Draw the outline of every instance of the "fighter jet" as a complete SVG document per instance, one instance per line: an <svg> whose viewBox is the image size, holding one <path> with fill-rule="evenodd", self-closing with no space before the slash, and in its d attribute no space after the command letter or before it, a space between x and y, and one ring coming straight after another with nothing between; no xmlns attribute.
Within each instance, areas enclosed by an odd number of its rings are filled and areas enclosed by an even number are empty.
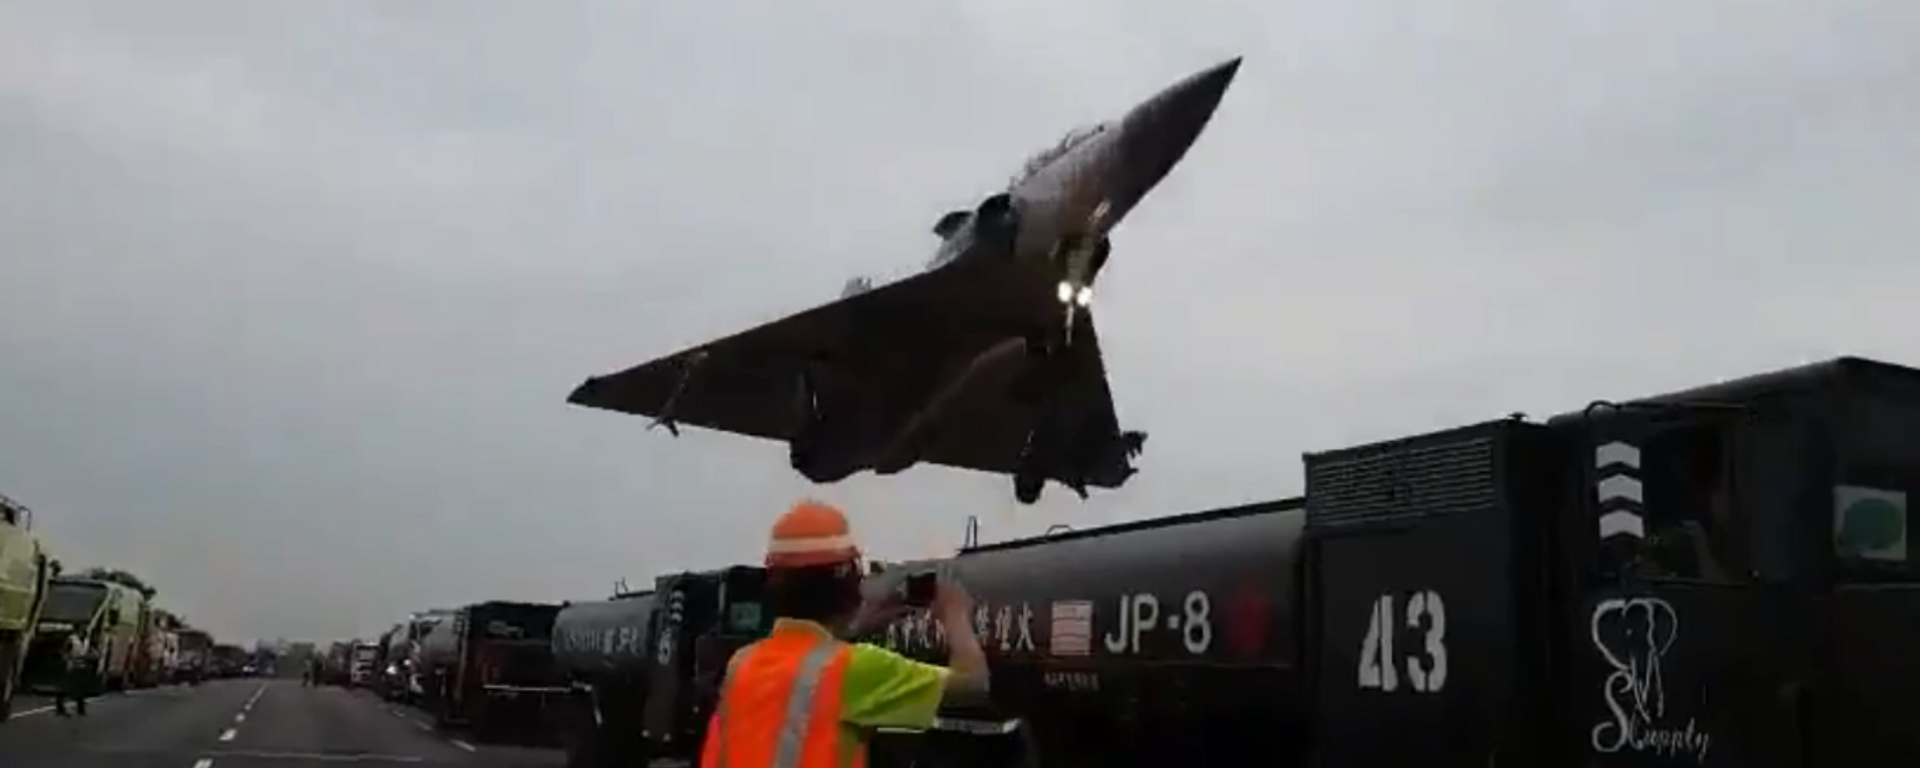
<svg viewBox="0 0 1920 768"><path fill-rule="evenodd" d="M1012 476L1017 500L1034 504L1049 479L1068 486L1085 499L1088 487L1118 488L1132 476L1147 434L1119 428L1091 312L1096 282L1111 253L1109 234L1178 163L1206 126L1240 67L1238 57L1183 79L1113 120L1073 134L1025 163L1008 187L971 207L942 214L931 229L940 240L923 272L879 287L863 277L848 281L839 300L583 383L568 398L573 404L648 416L677 436L682 424L787 442L791 467L815 483L834 483L864 469L890 475L922 462Z"/></svg>

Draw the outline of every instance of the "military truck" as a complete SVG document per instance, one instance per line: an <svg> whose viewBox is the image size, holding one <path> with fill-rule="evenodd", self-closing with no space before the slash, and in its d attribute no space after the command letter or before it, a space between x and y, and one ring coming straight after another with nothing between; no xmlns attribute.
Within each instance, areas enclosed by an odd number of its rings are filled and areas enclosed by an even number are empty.
<svg viewBox="0 0 1920 768"><path fill-rule="evenodd" d="M147 599L141 592L113 581L65 576L53 578L28 659L29 682L37 689L50 690L62 683L71 638L76 637L99 654L96 685L99 690L120 690L126 688L144 650L147 607Z"/></svg>
<svg viewBox="0 0 1920 768"><path fill-rule="evenodd" d="M1305 456L1305 498L964 550L940 568L974 592L995 674L990 712L954 713L955 731L1021 734L1018 763L1170 766L1223 750L1266 756L1281 764L1383 768L1691 765L1781 768L1906 766L1920 759L1920 656L1920 548L1909 548L1908 495L1920 493L1920 370L1848 357L1655 397L1594 403L1542 421L1518 417ZM888 632L908 652L938 659L942 628L920 616ZM963 750L919 751L920 763Z"/></svg>
<svg viewBox="0 0 1920 768"><path fill-rule="evenodd" d="M436 688L426 699L425 706L439 727L466 727L476 739L492 739L516 732L524 737L537 734L546 721L545 709L549 699L566 693L552 660L551 635L559 605L502 601L492 601L465 606L430 631L429 639L438 669L433 681Z"/></svg>
<svg viewBox="0 0 1920 768"><path fill-rule="evenodd" d="M1184 766L1224 753L1285 765L1441 768L1688 765L1769 768L1892 768L1920 760L1920 554L1910 538L1909 497L1920 493L1920 370L1858 358L1839 359L1637 400L1597 401L1541 421L1520 416L1304 456L1305 497L966 548L950 559L886 570L869 587L884 592L925 568L967 585L994 673L989 706L945 711L933 732L884 736L873 765ZM751 603L751 588L720 590L713 579L676 579L655 594L641 724L652 757L692 755L733 633L729 603ZM913 655L942 660L945 628L918 613L889 626L879 639ZM582 670L627 662L601 652L573 664ZM624 764L580 748L575 766Z"/></svg>
<svg viewBox="0 0 1920 768"><path fill-rule="evenodd" d="M444 621L451 621L455 611L436 609L414 613L387 635L387 656L390 674L395 679L383 694L390 701L409 705L418 704L424 692L422 680L421 644L435 626Z"/></svg>
<svg viewBox="0 0 1920 768"><path fill-rule="evenodd" d="M158 610L143 596L135 613L139 616L135 643L129 657L128 666L122 685L128 689L150 688L161 684L164 671L164 664L169 663L165 633L158 623Z"/></svg>
<svg viewBox="0 0 1920 768"><path fill-rule="evenodd" d="M656 601L652 590L617 593L608 600L566 604L556 616L552 643L555 662L570 688L570 695L549 711L550 724L559 732L572 768L646 764L646 739L642 729L629 725L641 722L646 688L654 656L649 652Z"/></svg>
<svg viewBox="0 0 1920 768"><path fill-rule="evenodd" d="M190 628L179 629L177 638L178 656L174 681L194 685L207 679L211 662L210 653L213 646L213 640L210 634L201 630Z"/></svg>
<svg viewBox="0 0 1920 768"><path fill-rule="evenodd" d="M234 644L216 643L209 648L209 655L211 676L220 679L239 677L247 674L247 669L251 663L251 655L246 649Z"/></svg>
<svg viewBox="0 0 1920 768"><path fill-rule="evenodd" d="M15 694L21 689L28 656L47 595L52 574L51 560L31 532L32 513L27 507L0 495L0 722L7 720L11 713Z"/></svg>
<svg viewBox="0 0 1920 768"><path fill-rule="evenodd" d="M321 671L321 679L314 681L318 684L344 687L350 684L351 659L353 646L353 642L337 641L329 645L322 662Z"/></svg>
<svg viewBox="0 0 1920 768"><path fill-rule="evenodd" d="M565 676L571 694L549 713L567 754L569 768L618 768L655 759L696 760L703 728L714 707L727 660L738 649L766 634L773 620L764 603L765 571L757 567L740 566L657 576L652 590L622 593L604 601L569 604L556 617L553 638L554 661Z"/></svg>
<svg viewBox="0 0 1920 768"><path fill-rule="evenodd" d="M149 624L144 661L136 675L136 687L153 687L171 682L175 677L178 664L178 632L155 624Z"/></svg>

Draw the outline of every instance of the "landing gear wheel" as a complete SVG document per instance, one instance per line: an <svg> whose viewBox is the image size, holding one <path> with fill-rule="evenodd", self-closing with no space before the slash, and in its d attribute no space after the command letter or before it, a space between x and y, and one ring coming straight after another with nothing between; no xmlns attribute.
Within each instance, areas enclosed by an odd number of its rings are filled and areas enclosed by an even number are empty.
<svg viewBox="0 0 1920 768"><path fill-rule="evenodd" d="M816 368L825 363L817 358L809 364L809 368L796 377L793 407L793 424L788 442L790 467L812 480L815 476L815 460L818 454L819 430L821 425Z"/></svg>
<svg viewBox="0 0 1920 768"><path fill-rule="evenodd" d="M818 482L816 438L811 434L814 430L807 429L789 441L789 459L791 468L811 480Z"/></svg>
<svg viewBox="0 0 1920 768"><path fill-rule="evenodd" d="M1015 497L1022 504L1030 505L1036 503L1042 493L1045 483L1045 478L1037 473L1024 469L1017 472L1014 476Z"/></svg>

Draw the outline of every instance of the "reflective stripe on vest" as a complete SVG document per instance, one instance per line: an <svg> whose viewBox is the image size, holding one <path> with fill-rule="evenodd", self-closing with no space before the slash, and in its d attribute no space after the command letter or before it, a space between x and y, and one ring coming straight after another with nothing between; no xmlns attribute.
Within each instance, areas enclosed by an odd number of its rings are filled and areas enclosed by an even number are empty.
<svg viewBox="0 0 1920 768"><path fill-rule="evenodd" d="M813 711L813 706L825 669L841 649L838 642L822 638L803 657L788 698L777 737L773 761L770 766L756 766L750 768L799 768ZM728 724L728 694L733 688L733 674L738 666L736 662L730 665L721 689L722 693L716 710L714 723L719 733L715 750L715 764L703 768L729 768L728 746L732 736Z"/></svg>

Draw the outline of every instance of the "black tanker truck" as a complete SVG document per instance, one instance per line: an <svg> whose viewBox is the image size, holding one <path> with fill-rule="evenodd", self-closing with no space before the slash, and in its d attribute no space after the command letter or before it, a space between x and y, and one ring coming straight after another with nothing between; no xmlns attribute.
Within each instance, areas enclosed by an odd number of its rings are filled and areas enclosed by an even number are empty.
<svg viewBox="0 0 1920 768"><path fill-rule="evenodd" d="M726 662L733 652L765 634L772 622L764 604L764 570L740 566L710 571L677 573L656 578L653 590L620 594L604 601L567 604L554 620L554 659L571 686L570 705L555 713L554 723L567 750L569 768L622 768L656 758L695 760L707 716L711 713Z"/></svg>
<svg viewBox="0 0 1920 768"><path fill-rule="evenodd" d="M1305 456L1306 497L966 548L950 559L887 569L869 587L890 590L913 573L936 569L966 585L979 602L972 618L994 664L992 710L944 713L937 732L879 739L874 762L879 765L1176 766L1228 758L1265 764L1386 768L1689 766L1875 768L1920 762L1920 551L1908 541L1907 496L1920 493L1920 371L1853 357L1655 397L1593 404L1540 422L1519 417ZM637 638L654 638L626 660L648 729L690 755L726 653L765 626L751 567L714 577L668 577L655 595L628 604ZM943 658L944 628L920 615L895 623L877 641L931 661Z"/></svg>
<svg viewBox="0 0 1920 768"><path fill-rule="evenodd" d="M653 660L649 650L655 603L653 591L621 593L606 601L565 604L557 615L553 639L554 659L571 688L566 706L551 708L552 722L569 754L569 765L579 768L646 764L647 738L635 725L642 722L645 694Z"/></svg>
<svg viewBox="0 0 1920 768"><path fill-rule="evenodd" d="M1299 752L1307 737L1303 681L1298 661L1298 565L1305 517L1302 501L1290 499L1040 536L965 549L949 560L893 566L870 579L869 590L898 590L907 576L931 570L962 583L977 600L971 623L993 663L993 709L945 713L940 731L989 739L986 751L935 733L920 750L892 734L876 743L876 762L883 752L901 762L977 764L991 756L1034 752L1040 765L1186 765L1230 743L1239 754L1270 764ZM944 661L946 628L922 611L890 626L874 641L927 661Z"/></svg>
<svg viewBox="0 0 1920 768"><path fill-rule="evenodd" d="M491 600L466 606L431 626L421 644L422 685L425 690L421 705L440 727L465 727L476 739L491 740L510 734L529 736L546 722L545 710L551 699L566 692L558 679L552 655L552 630L560 605Z"/></svg>

